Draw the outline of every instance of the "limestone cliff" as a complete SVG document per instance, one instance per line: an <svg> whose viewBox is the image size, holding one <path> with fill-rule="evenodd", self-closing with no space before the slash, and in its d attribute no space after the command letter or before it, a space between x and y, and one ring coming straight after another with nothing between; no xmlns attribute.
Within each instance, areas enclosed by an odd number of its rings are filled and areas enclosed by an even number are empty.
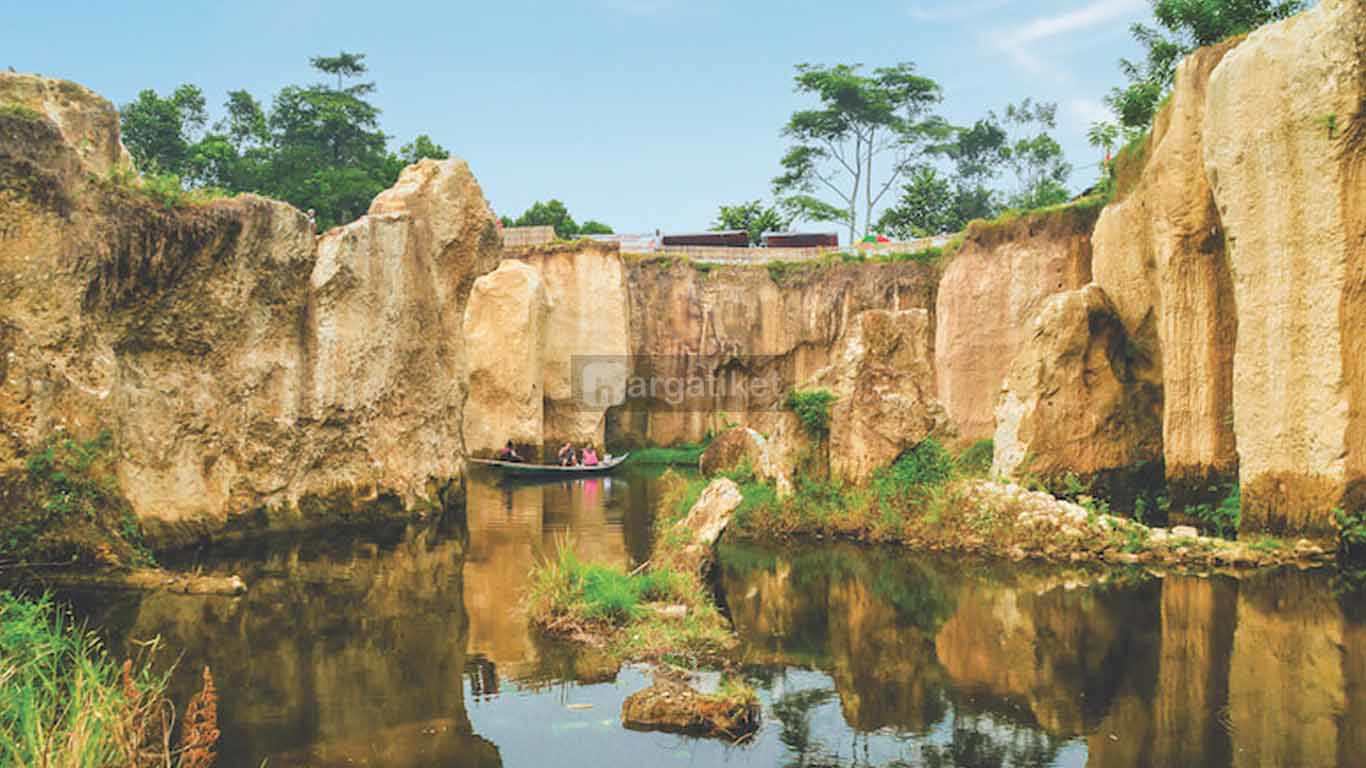
<svg viewBox="0 0 1366 768"><path fill-rule="evenodd" d="M664 260L633 262L628 270L630 347L635 375L659 384L654 393L635 393L624 406L609 413L609 436L625 444L698 442L709 433L720 433L728 423L753 425L765 431L790 387L810 378L831 362L837 343L858 314L868 309L933 311L938 272L934 266L910 262L865 264L857 263L809 265L784 271L750 267L701 267ZM728 386L700 393L668 389L679 381L740 381L757 386Z"/></svg>
<svg viewBox="0 0 1366 768"><path fill-rule="evenodd" d="M1095 282L1107 291L1134 344L1147 352L1148 365L1136 373L1146 380L1163 386L1162 432L1166 470L1179 499L1201 495L1198 491L1237 472L1237 454L1232 422L1233 345L1238 329L1223 229L1202 161L1204 103L1210 75L1237 40L1198 51L1179 65L1173 94L1141 150L1148 162L1134 190L1104 210L1093 237Z"/></svg>
<svg viewBox="0 0 1366 768"><path fill-rule="evenodd" d="M994 412L1001 385L1011 362L1026 340L1028 322L1050 295L1082 287L1091 280L1091 234L1096 212L1094 208L1080 208L1049 215L1029 215L1005 224L974 225L945 269L937 292L934 349L938 396L964 441L993 437L995 426Z"/></svg>
<svg viewBox="0 0 1366 768"><path fill-rule="evenodd" d="M309 218L285 204L248 195L200 204L165 205L143 193L119 142L117 117L109 103L77 85L0 73L0 364L0 471L14 470L19 457L49 434L111 432L118 457L117 476L134 510L161 544L259 521L285 525L337 520L366 510L397 509L425 500L437 504L447 483L462 473L461 413L464 402L463 310L474 277L495 265L499 247L494 220L470 171L462 161L426 161L405 170L396 187L377 198L368 216L315 240Z"/></svg>
<svg viewBox="0 0 1366 768"><path fill-rule="evenodd" d="M1360 421L1366 405L1361 338L1366 322L1361 288L1366 262L1363 186L1366 170L1366 8L1357 0L1325 0L1307 12L1257 31L1224 57L1210 78L1202 128L1204 166L1228 240L1228 255L1238 319L1233 371L1232 414L1239 452L1244 521L1253 528L1328 530L1332 509L1342 504L1349 486L1361 487L1366 448ZM1361 507L1360 491L1352 502Z"/></svg>

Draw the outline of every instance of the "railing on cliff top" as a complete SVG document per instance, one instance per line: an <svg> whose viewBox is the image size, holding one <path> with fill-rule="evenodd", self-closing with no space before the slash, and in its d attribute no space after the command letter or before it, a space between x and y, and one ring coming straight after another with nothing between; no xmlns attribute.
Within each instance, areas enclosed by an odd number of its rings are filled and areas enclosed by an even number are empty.
<svg viewBox="0 0 1366 768"><path fill-rule="evenodd" d="M799 262L817 260L833 253L855 253L871 256L899 253L913 253L946 246L950 238L946 235L899 242L861 243L841 248L817 247L752 247L746 248L706 246L664 246L659 244L659 237L652 235L627 235L594 235L587 238L598 242L617 243L622 253L673 256L699 262L717 264L760 264L777 261ZM548 243L554 240L553 228L509 228L504 230L504 244L508 247L524 247ZM522 234L526 230L550 230L549 237L543 232ZM511 239L508 233L516 233Z"/></svg>

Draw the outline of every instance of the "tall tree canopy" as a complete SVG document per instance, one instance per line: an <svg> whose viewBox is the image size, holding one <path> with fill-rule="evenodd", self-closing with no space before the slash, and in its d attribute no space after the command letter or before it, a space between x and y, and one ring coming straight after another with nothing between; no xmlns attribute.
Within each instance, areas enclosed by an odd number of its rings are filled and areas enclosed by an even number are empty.
<svg viewBox="0 0 1366 768"><path fill-rule="evenodd" d="M1073 169L1065 159L1061 146L1048 132L1056 128L1056 115L1057 107L1056 103L1034 102L1027 98L1017 104L1007 105L1003 122L1015 132L1006 146L1005 159L1017 177L1017 188L1008 200L1009 206L1021 210L1027 210L1065 202L1070 196L1065 184Z"/></svg>
<svg viewBox="0 0 1366 768"><path fill-rule="evenodd" d="M587 220L581 225L575 222L564 203L556 198L545 202L537 201L518 217L514 219L505 216L501 219L504 225L510 227L553 226L558 239L572 239L579 236L601 234L613 234L612 227L595 220Z"/></svg>
<svg viewBox="0 0 1366 768"><path fill-rule="evenodd" d="M796 92L817 98L818 107L794 112L782 133L793 142L781 162L784 172L774 180L774 190L787 211L796 218L844 223L851 243L860 227L867 233L878 204L934 142L941 140L949 133L948 124L928 111L941 100L941 89L934 80L915 74L914 64L902 63L864 73L860 65L799 65L795 76Z"/></svg>
<svg viewBox="0 0 1366 768"><path fill-rule="evenodd" d="M208 131L204 94L194 85L182 85L164 99L148 89L121 110L124 141L144 173L177 175L183 185L217 187L229 192L255 192L283 199L302 209L314 209L319 226L326 228L361 216L377 193L392 185L403 167L424 157L445 158L450 154L424 133L394 153L388 149L389 138L379 127L380 110L367 99L375 91L375 83L358 80L367 73L364 54L344 52L310 59L315 69L336 81L285 87L276 95L268 111L246 90L229 91L222 118Z"/></svg>
<svg viewBox="0 0 1366 768"><path fill-rule="evenodd" d="M1135 23L1131 28L1132 35L1146 51L1142 61L1120 60L1120 67L1130 84L1113 90L1106 99L1122 125L1130 130L1142 130L1150 125L1160 102L1174 81L1176 66L1183 57L1199 47L1216 43L1229 37L1251 31L1269 22L1285 18L1298 12L1306 6L1305 0L1151 0L1154 16L1161 28Z"/></svg>
<svg viewBox="0 0 1366 768"><path fill-rule="evenodd" d="M721 205L711 228L713 231L732 230L743 230L747 232L751 245L758 245L762 240L762 235L766 232L785 231L791 224L791 218L777 207L766 205L760 200L753 200L733 205Z"/></svg>

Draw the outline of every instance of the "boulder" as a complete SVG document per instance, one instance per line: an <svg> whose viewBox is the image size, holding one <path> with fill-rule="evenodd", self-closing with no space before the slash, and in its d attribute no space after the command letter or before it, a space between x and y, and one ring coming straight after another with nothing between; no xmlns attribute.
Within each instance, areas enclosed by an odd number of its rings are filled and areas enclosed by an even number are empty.
<svg viewBox="0 0 1366 768"><path fill-rule="evenodd" d="M996 399L1010 363L1025 341L1028 322L1047 298L1057 292L1079 288L1091 280L1091 232L1096 218L1092 209L1026 216L1004 225L974 225L946 268L939 284L935 306L934 359L938 398L964 441L990 438L994 432Z"/></svg>
<svg viewBox="0 0 1366 768"><path fill-rule="evenodd" d="M1094 235L1094 280L1111 298L1133 344L1147 352L1147 358L1134 374L1162 387L1164 403L1162 415L1165 468L1176 506L1210 500L1205 493L1235 475L1238 461L1232 416L1233 349L1238 329L1224 230L1203 162L1205 98L1215 66L1239 43L1238 38L1199 50L1179 64L1171 98L1156 118L1151 135L1140 152L1147 162L1132 189L1123 180L1119 199L1103 211Z"/></svg>
<svg viewBox="0 0 1366 768"><path fill-rule="evenodd" d="M737 485L728 478L717 478L707 485L686 517L675 525L685 533L686 543L678 553L666 553L673 557L672 565L682 569L703 572L709 567L715 553L715 545L730 522L733 514L743 501L743 497Z"/></svg>
<svg viewBox="0 0 1366 768"><path fill-rule="evenodd" d="M1087 477L1157 459L1161 453L1160 400L1153 387L1135 378L1129 340L1112 304L1102 289L1091 285L1051 297L1031 322L1029 340L1013 362L1003 386L997 410L993 474L1004 476L1031 474L1050 479L1069 472Z"/></svg>
<svg viewBox="0 0 1366 768"><path fill-rule="evenodd" d="M543 396L546 337L547 296L541 274L529 265L515 260L504 260L496 270L476 280L466 310L465 328L467 349L470 355L469 393L464 416L464 434L467 450L474 454L488 455L501 449L509 439L518 446L540 448L544 436Z"/></svg>
<svg viewBox="0 0 1366 768"><path fill-rule="evenodd" d="M1366 134L1361 107L1366 98L1366 9L1359 0L1324 0L1306 12L1258 30L1226 55L1210 77L1203 124L1203 162L1225 230L1238 321L1233 371L1232 411L1239 461L1245 529L1332 533L1332 510L1342 504L1366 505L1366 498L1348 492L1363 485L1366 468L1366 347L1362 339L1366 320Z"/></svg>
<svg viewBox="0 0 1366 768"><path fill-rule="evenodd" d="M893 462L903 452L932 435L951 433L950 420L935 396L935 385L930 348L930 327L927 309L915 309L898 311L870 310L854 316L829 365L804 385L802 389L825 388L838 397L831 408L829 440L830 471L835 478L856 483L865 481L874 471Z"/></svg>
<svg viewBox="0 0 1366 768"><path fill-rule="evenodd" d="M642 731L659 731L700 736L711 736L738 739L757 729L760 721L760 706L753 696L729 696L721 692L707 694L700 692L688 684L656 674L652 685L627 697L622 706L622 722L627 729Z"/></svg>

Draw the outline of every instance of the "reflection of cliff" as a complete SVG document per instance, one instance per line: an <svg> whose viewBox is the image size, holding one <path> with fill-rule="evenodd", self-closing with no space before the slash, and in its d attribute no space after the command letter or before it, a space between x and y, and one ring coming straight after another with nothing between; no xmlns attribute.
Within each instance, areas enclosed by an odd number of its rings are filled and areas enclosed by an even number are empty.
<svg viewBox="0 0 1366 768"><path fill-rule="evenodd" d="M1234 766L1287 766L1334 765L1339 737L1339 718L1345 707L1343 664L1344 635L1338 606L1321 577L1286 573L1273 580L1262 578L1242 582L1237 597L1237 623L1229 672L1228 712L1236 745Z"/></svg>
<svg viewBox="0 0 1366 768"><path fill-rule="evenodd" d="M618 497L627 498L628 483L602 478L551 484L499 484L487 477L472 477L467 490L467 516L470 543L464 571L464 602L470 618L469 651L492 662L498 674L518 677L531 673L545 661L542 648L533 639L521 602L531 569L545 556L553 556L561 542L568 542L585 561L628 565L622 518L613 513Z"/></svg>
<svg viewBox="0 0 1366 768"><path fill-rule="evenodd" d="M386 544L360 543L278 545L251 552L248 560L214 562L209 568L244 574L252 589L242 598L190 597L156 593L143 596L129 616L127 643L160 635L167 647L185 655L177 669L177 688L189 688L202 665L211 665L221 694L222 766L258 765L268 757L270 765L343 765L366 762L394 765L498 765L497 749L471 732L463 692L468 624L462 597L463 540L432 529L410 529Z"/></svg>

